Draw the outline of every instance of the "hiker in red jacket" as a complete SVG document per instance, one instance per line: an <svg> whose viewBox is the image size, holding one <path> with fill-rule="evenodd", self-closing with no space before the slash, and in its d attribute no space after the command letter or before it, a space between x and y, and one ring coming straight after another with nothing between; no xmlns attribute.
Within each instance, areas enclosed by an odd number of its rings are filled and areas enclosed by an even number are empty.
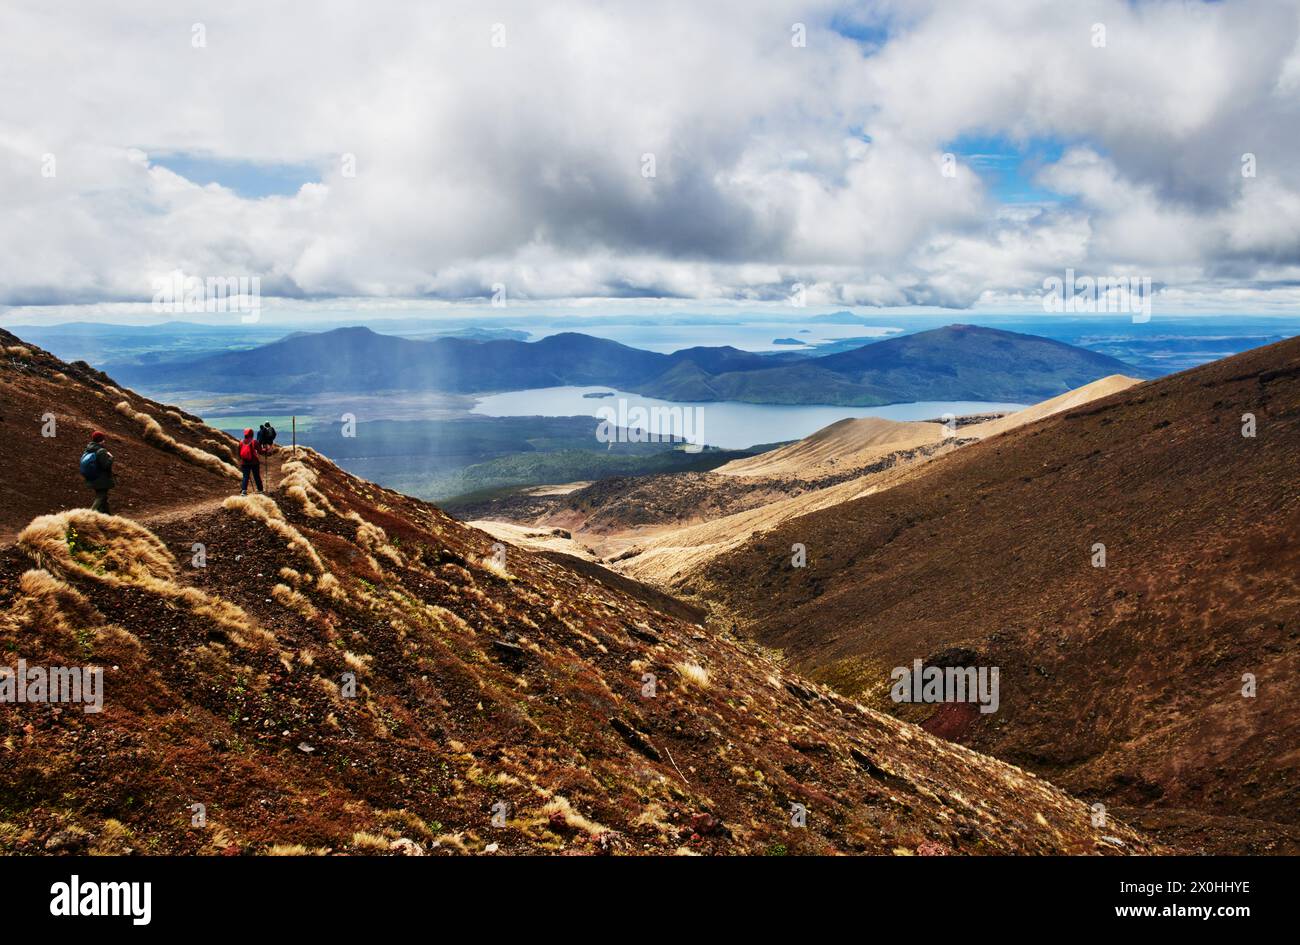
<svg viewBox="0 0 1300 945"><path fill-rule="evenodd" d="M237 449L243 476L240 495L247 495L250 477L254 480L258 493L264 492L263 484L260 472L260 461L259 456L270 452L269 448L258 442L254 435L253 429L249 428L244 430L244 436Z"/></svg>

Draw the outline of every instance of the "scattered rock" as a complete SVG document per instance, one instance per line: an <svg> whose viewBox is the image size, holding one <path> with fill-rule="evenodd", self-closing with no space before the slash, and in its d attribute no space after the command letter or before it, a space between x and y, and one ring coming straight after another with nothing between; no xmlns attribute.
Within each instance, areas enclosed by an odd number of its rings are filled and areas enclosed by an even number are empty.
<svg viewBox="0 0 1300 945"><path fill-rule="evenodd" d="M916 849L916 855L921 856L946 856L950 855L952 851L950 847L938 841L932 840L927 840L920 843Z"/></svg>
<svg viewBox="0 0 1300 945"><path fill-rule="evenodd" d="M788 691L797 698L805 702L809 702L819 698L818 694L813 690L798 683L792 680L787 680L784 685Z"/></svg>
<svg viewBox="0 0 1300 945"><path fill-rule="evenodd" d="M721 835L730 836L730 831L720 819L712 814L705 812L692 815L690 823L692 831L700 837L711 835Z"/></svg>
<svg viewBox="0 0 1300 945"><path fill-rule="evenodd" d="M88 844L88 835L80 829L68 829L54 834L45 842L45 850L52 853L63 854L74 854L82 852Z"/></svg>
<svg viewBox="0 0 1300 945"><path fill-rule="evenodd" d="M493 639L490 646L500 659L502 663L513 669L517 670L523 667L530 661L531 655L526 649L514 643L501 639Z"/></svg>
<svg viewBox="0 0 1300 945"><path fill-rule="evenodd" d="M628 626L626 629L630 636L648 643L656 644L662 641L660 637L657 633L650 630L634 626Z"/></svg>
<svg viewBox="0 0 1300 945"><path fill-rule="evenodd" d="M610 717L609 723L622 737L629 746L654 761L661 761L663 756L630 724L619 717Z"/></svg>

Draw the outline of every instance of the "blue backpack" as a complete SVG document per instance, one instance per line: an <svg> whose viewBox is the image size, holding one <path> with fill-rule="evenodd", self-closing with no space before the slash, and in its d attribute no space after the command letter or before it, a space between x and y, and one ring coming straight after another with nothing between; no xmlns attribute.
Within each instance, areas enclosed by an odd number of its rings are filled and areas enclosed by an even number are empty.
<svg viewBox="0 0 1300 945"><path fill-rule="evenodd" d="M86 480L92 481L99 477L98 450L87 450L82 456L80 460L80 469L81 473Z"/></svg>

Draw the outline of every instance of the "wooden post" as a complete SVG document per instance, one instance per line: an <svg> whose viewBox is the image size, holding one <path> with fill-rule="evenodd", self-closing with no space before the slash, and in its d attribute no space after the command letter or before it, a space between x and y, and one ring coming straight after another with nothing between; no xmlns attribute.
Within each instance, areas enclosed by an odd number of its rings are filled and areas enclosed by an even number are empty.
<svg viewBox="0 0 1300 945"><path fill-rule="evenodd" d="M296 415L292 415L292 437L293 451L296 458Z"/></svg>

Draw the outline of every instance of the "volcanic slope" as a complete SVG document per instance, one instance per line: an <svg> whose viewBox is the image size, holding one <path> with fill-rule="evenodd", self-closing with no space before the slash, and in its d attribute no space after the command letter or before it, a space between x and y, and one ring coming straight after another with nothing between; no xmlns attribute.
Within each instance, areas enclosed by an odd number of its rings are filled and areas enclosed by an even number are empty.
<svg viewBox="0 0 1300 945"><path fill-rule="evenodd" d="M1148 823L1164 823L1190 845L1242 851L1300 850L1300 710L1300 339L1292 339L1130 389L955 451L892 489L795 519L706 564L698 581L706 597L737 618L758 641L781 649L794 666L845 693L1047 776L1085 798L1149 811ZM889 697L890 671L919 659L932 664L999 666L1002 704L996 713L893 703ZM792 568L790 548L796 541L807 547L807 567Z"/></svg>
<svg viewBox="0 0 1300 945"><path fill-rule="evenodd" d="M118 389L108 377L83 362L68 364L0 329L0 448L5 454L4 472L0 477L0 542L10 542L34 515L91 503L94 497L77 470L81 451L97 428L106 434L120 485L110 494L113 511L132 517L142 517L193 506L198 501L214 502L230 494L239 474L235 468L234 440L227 434L203 425L197 416Z"/></svg>
<svg viewBox="0 0 1300 945"><path fill-rule="evenodd" d="M161 509L145 521L49 507L51 492L14 493L12 513L32 517L13 544L0 545L0 665L99 667L104 672L102 712L36 701L5 705L0 715L0 851L11 853L900 853L1141 853L1154 848L1122 824L1093 827L1088 807L1035 776L943 740L788 673L753 645L656 610L636 585L493 542L428 505L359 480L308 449L285 462L274 496L211 498L204 457L171 445L222 441L198 424L7 337L0 364L0 389L27 399L7 410L0 459L8 469L37 455L41 410L59 414L70 453L78 453L84 427L109 427L121 416L155 432L136 444L121 476L148 475L156 490L196 488L193 506ZM77 474L62 461L44 470L48 480ZM807 827L791 826L793 803L807 806Z"/></svg>
<svg viewBox="0 0 1300 945"><path fill-rule="evenodd" d="M933 444L942 441L946 432L942 423L902 422L873 417L841 420L789 445L755 456L730 462L713 470L717 475L742 477L773 476L804 480L815 480L832 473L865 466L889 453Z"/></svg>

